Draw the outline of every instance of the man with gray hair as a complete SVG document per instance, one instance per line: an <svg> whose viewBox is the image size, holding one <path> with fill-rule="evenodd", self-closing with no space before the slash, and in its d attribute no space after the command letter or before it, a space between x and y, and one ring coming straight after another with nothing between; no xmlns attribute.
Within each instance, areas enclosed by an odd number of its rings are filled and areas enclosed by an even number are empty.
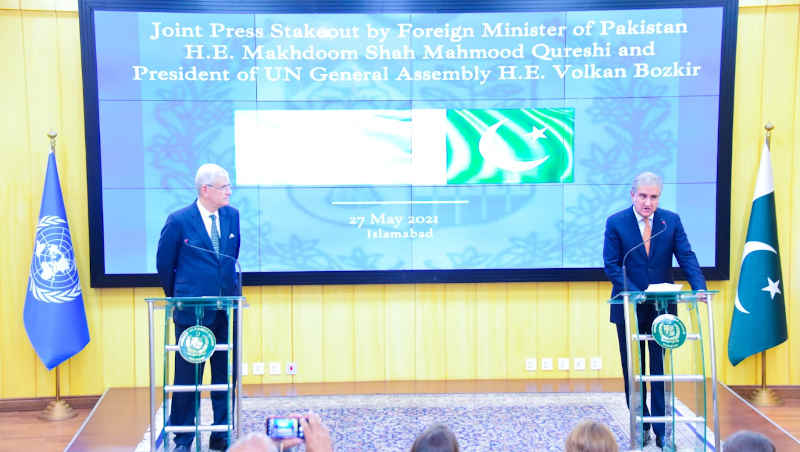
<svg viewBox="0 0 800 452"><path fill-rule="evenodd" d="M706 289L705 280L696 257L690 245L679 216L675 213L658 207L663 185L661 177L653 173L645 171L634 178L630 193L632 205L610 216L606 223L603 249L604 269L613 286L611 296L615 297L622 291L644 291L652 283L672 283L672 258L674 254L693 290ZM610 304L610 322L616 324L626 397L626 402L630 403L630 393L627 364L627 351L623 306L619 304ZM663 382L651 382L651 405L647 406L647 389L643 384L642 399L644 416L665 416L664 386ZM660 314L652 303L637 305L638 333L651 334L653 320ZM654 341L646 341L650 359L650 375L663 375L663 349ZM656 443L660 448L664 446L665 424L655 422L652 427L656 436ZM641 373L646 375L645 343L640 341ZM650 441L649 424L645 424L645 444ZM668 308L671 314L677 314L674 303Z"/></svg>
<svg viewBox="0 0 800 452"><path fill-rule="evenodd" d="M777 452L774 444L765 436L759 433L750 431L739 431L728 438L723 444L722 452Z"/></svg>
<svg viewBox="0 0 800 452"><path fill-rule="evenodd" d="M236 269L240 246L239 212L230 205L231 185L227 171L216 164L205 164L198 169L195 179L197 199L189 205L169 215L161 232L156 259L158 273L165 295L169 297L229 296L242 295ZM237 344L229 340L228 317L225 311L207 310L197 316L192 308L173 311L176 343L186 329L200 325L210 329L218 343L233 343L233 353L235 357ZM193 392L175 392L172 396L169 426L190 426L195 424L196 417ZM195 374L201 381L205 363L194 364L185 360L175 352L174 367L174 385L195 385ZM218 350L209 357L212 384L226 384L228 379L228 352ZM221 391L211 392L214 425L228 424L227 394ZM182 432L175 435L175 451L188 451L194 438L194 432ZM208 447L217 450L228 449L227 432L212 432ZM234 361L233 387L239 365ZM238 326L234 318L234 333Z"/></svg>

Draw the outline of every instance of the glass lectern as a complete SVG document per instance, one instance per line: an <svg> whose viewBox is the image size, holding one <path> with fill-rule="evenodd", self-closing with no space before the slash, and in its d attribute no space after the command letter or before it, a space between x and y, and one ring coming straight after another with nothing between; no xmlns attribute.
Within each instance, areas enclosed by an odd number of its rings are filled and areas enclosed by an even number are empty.
<svg viewBox="0 0 800 452"><path fill-rule="evenodd" d="M240 296L220 296L218 297L185 297L145 298L148 306L150 390L150 451L156 452L158 443L164 444L163 450L168 450L169 440L169 433L188 432L195 432L195 450L201 451L200 432L227 432L229 443L234 439L230 436L239 432L239 421L241 417L241 378L234 379L234 363L241 363L241 354L242 308L246 307L245 298ZM235 338L235 343L240 345L235 348L236 354L235 361L232 353L227 353L227 382L222 384L203 384L199 372L195 370L194 384L186 385L171 385L170 374L170 363L174 353L179 353L188 362L202 365L215 352L234 350L233 344L217 343L213 333L200 322L204 315L211 311L223 312L227 314L228 338ZM197 414L195 425L185 426L168 426L170 392L194 392L194 409ZM227 395L228 423L221 425L201 424L200 407L201 392L215 392L224 391ZM172 317L175 311L190 311L197 320L196 324L188 328L180 338L175 338L175 344L171 343L173 327ZM161 356L163 360L162 385L162 422L156 425L157 414L156 401L156 342L163 345ZM163 342L156 335L156 322L161 328L161 320L154 316L154 310L163 310ZM236 391L234 391L234 380L236 380Z"/></svg>
<svg viewBox="0 0 800 452"><path fill-rule="evenodd" d="M719 426L717 406L717 384L712 303L712 296L719 291L695 291L657 292L623 292L609 302L623 304L627 345L627 362L630 393L629 407L630 411L631 449L640 449L644 447L644 424L665 423L664 451L709 451L708 444L714 444L714 450L720 451ZM642 375L641 370L642 357L640 345L641 341L656 341L664 350L664 375ZM663 383L665 396L665 416L645 416L642 398L647 383ZM640 333L636 306L645 303L653 303L657 314L650 334ZM676 305L679 316L669 314L669 305ZM707 330L703 331L702 313L706 319ZM709 389L711 393L711 407L708 406ZM713 427L713 440L707 433ZM709 416L713 416L713 424L708 423Z"/></svg>

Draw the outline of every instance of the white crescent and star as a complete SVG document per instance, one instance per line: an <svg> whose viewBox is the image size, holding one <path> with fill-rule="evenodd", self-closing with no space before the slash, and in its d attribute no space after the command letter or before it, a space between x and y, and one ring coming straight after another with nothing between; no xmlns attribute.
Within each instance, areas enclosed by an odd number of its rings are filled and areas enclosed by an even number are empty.
<svg viewBox="0 0 800 452"><path fill-rule="evenodd" d="M547 160L549 156L530 161L522 161L516 158L509 146L497 133L497 129L507 122L507 118L502 120L489 127L482 135L479 144L479 150L486 161L501 169L518 173L528 171L537 167ZM540 129L534 128L527 136L534 141L540 138L545 138L545 128Z"/></svg>
<svg viewBox="0 0 800 452"><path fill-rule="evenodd" d="M764 242L754 241L745 242L742 258L742 264L745 259L750 253L758 251L768 251L777 255L777 251L772 247ZM778 287L779 281L774 282L768 277L768 286L762 289L762 290L770 292L772 298L774 298L775 293L781 293ZM735 308L739 311L745 314L750 314L750 312L744 308L740 301L738 290L738 288L735 300Z"/></svg>

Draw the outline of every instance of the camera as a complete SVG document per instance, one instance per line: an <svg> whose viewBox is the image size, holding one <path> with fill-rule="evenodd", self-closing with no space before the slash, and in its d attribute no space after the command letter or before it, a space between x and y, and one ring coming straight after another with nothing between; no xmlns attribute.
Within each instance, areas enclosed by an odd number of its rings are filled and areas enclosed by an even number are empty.
<svg viewBox="0 0 800 452"><path fill-rule="evenodd" d="M300 424L300 417L290 416L285 417L271 416L266 419L266 435L271 438L278 440L294 438L304 439L304 433L301 425Z"/></svg>

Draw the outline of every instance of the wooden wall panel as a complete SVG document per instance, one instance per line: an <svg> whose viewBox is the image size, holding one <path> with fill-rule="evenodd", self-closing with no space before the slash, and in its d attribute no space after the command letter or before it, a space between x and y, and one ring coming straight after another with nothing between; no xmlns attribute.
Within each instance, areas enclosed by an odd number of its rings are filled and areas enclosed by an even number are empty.
<svg viewBox="0 0 800 452"><path fill-rule="evenodd" d="M483 379L506 379L508 370L507 345L508 338L507 317L507 302L508 298L507 284L497 283L484 283L477 284L475 297L476 333L476 378Z"/></svg>
<svg viewBox="0 0 800 452"><path fill-rule="evenodd" d="M416 380L416 301L416 292L413 285L387 285L385 289L386 305L386 312L384 324L386 346L385 375L387 380Z"/></svg>
<svg viewBox="0 0 800 452"><path fill-rule="evenodd" d="M385 364L386 360L386 348L384 327L385 323L385 285L362 285L354 287L354 307L353 318L354 326L353 330L354 348L354 379L358 381L382 381L387 379Z"/></svg>
<svg viewBox="0 0 800 452"><path fill-rule="evenodd" d="M762 122L772 121L776 127L772 135L771 148L777 217L779 226L778 237L784 256L781 263L783 278L781 288L786 296L793 292L791 285L786 277L790 275L790 255L788 251L792 229L790 221L792 216L791 191L793 165L792 156L797 150L792 147L793 141L792 122L794 115L794 103L790 101L798 95L798 76L793 56L797 55L800 17L798 8L786 6L768 6L765 23L765 35L764 40L767 44L764 49L764 88L762 94ZM768 362L768 384L789 385L789 379L791 358L788 344L784 344L767 352ZM785 296L787 302L792 299ZM790 36L796 39L785 39Z"/></svg>
<svg viewBox="0 0 800 452"><path fill-rule="evenodd" d="M530 283L508 284L507 317L507 378L511 379L530 378L537 378L542 373L532 372L527 372L524 365L527 358L540 358L545 351L537 348L538 344L537 337L541 334L546 334L550 330L539 331L536 312L537 304L537 295L536 284Z"/></svg>
<svg viewBox="0 0 800 452"><path fill-rule="evenodd" d="M134 386L148 386L150 382L150 344L148 314L148 303L143 300L147 298L156 298L163 297L163 291L159 288L135 288L133 292L133 315L131 333L133 337L133 353L130 358L132 362L134 373ZM154 328L153 341L155 371L156 377L154 381L160 384L162 380L163 364L162 354L163 346L164 310L154 310L152 319Z"/></svg>
<svg viewBox="0 0 800 452"><path fill-rule="evenodd" d="M28 155L32 160L30 176L34 181L41 181L39 187L43 185L48 153L49 143L47 139L42 140L42 136L49 130L60 126L60 92L58 88L58 45L54 12L23 12L22 19L23 44L24 50L28 112L28 129L29 141L32 145ZM36 396L46 396L55 394L55 377L37 360L38 365L35 366ZM38 221L40 201L33 203L36 207L30 210L27 219L34 226ZM34 193L32 198L41 200L41 187L38 196ZM22 279L27 279L27 275L22 274ZM30 260L31 251L27 255ZM28 241L32 243L32 236Z"/></svg>
<svg viewBox="0 0 800 452"><path fill-rule="evenodd" d="M137 302L142 304L142 300L135 300L133 290L124 288L118 289L104 289L100 298L102 327L100 332L94 334L94 340L101 342L102 348L103 371L102 375L103 387L120 387L133 386L136 378L133 366L134 361L131 357L135 355L134 338L134 319L131 315Z"/></svg>
<svg viewBox="0 0 800 452"><path fill-rule="evenodd" d="M20 0L0 0L0 10L19 10L20 8Z"/></svg>
<svg viewBox="0 0 800 452"><path fill-rule="evenodd" d="M78 0L55 0L54 10L58 11L73 12L78 12Z"/></svg>
<svg viewBox="0 0 800 452"><path fill-rule="evenodd" d="M443 380L446 376L446 322L445 299L445 285L427 284L415 285L415 302L416 310L415 321L416 325L415 332L415 380Z"/></svg>
<svg viewBox="0 0 800 452"><path fill-rule="evenodd" d="M247 356L248 371L247 374L242 376L242 380L243 384L260 384L264 382L270 382L269 377L268 364L265 364L265 375L253 375L252 362L266 362L263 352L265 344L263 339L271 336L271 331L264 323L264 319L261 314L267 309L263 306L264 300L261 287L245 287L242 294L246 298L248 307L244 308L242 314L243 317L242 344L241 344L243 356Z"/></svg>
<svg viewBox="0 0 800 452"><path fill-rule="evenodd" d="M298 374L293 378L293 382L306 382L325 381L325 362L326 357L323 352L325 338L323 334L324 329L323 310L323 293L322 286L298 286L293 288L292 309L292 330L293 358L298 366Z"/></svg>
<svg viewBox="0 0 800 452"><path fill-rule="evenodd" d="M607 302L610 296L612 289L611 283L606 282L600 283L593 283L597 285L597 297L598 303L602 306L598 312L598 329L597 333L598 351L597 356L601 357L602 367L598 373L598 377L603 378L609 378L621 376L621 359L619 353L615 325L609 321L610 315L610 308Z"/></svg>
<svg viewBox="0 0 800 452"><path fill-rule="evenodd" d="M749 217L757 167L763 128L760 100L763 81L762 73L763 53L764 8L750 8L740 10L738 27L735 99L750 99L745 109L741 104L735 105L733 131L733 155L731 193L731 218L745 219ZM738 278L743 245L748 221L731 221L731 283L734 287L731 296L735 295L736 282ZM734 368L728 364L726 371L730 384L743 384L754 381L755 369L753 360L746 360ZM732 300L726 300L724 311L717 311L717 315L725 319L725 329L718 335L727 343L733 306ZM727 362L727 351L724 357Z"/></svg>
<svg viewBox="0 0 800 452"><path fill-rule="evenodd" d="M791 133L792 139L786 140L787 146L792 156L792 173L790 195L790 203L791 217L787 217L788 225L795 225L800 224L800 183L797 179L800 174L800 158L796 154L800 147L800 95L798 91L800 83L800 46L796 45L796 51L794 57L794 70L795 77L793 85L795 95L786 99L794 99L794 108L791 120L791 128L784 133ZM784 295L787 306L790 331L792 326L800 325L800 294L798 290L800 286L800 234L796 227L787 226L790 231L790 242L785 244L782 252L784 268L789 271L783 275L794 290ZM795 357L800 356L800 339L790 335L789 355ZM794 384L800 383L800 366L792 366L789 380Z"/></svg>
<svg viewBox="0 0 800 452"><path fill-rule="evenodd" d="M252 305L248 308L245 320L246 326L249 319L261 316L260 328L255 331L249 329L247 333L261 339L260 349L256 343L252 348L243 349L243 361L251 363L257 361L268 363L276 361L281 363L282 371L280 376L265 375L261 381L268 383L289 383L294 378L286 374L286 363L293 361L302 361L294 353L294 341L298 339L293 336L293 319L292 300L293 292L291 286L271 286L261 288L260 310L258 305ZM247 338L244 343L249 344Z"/></svg>
<svg viewBox="0 0 800 452"><path fill-rule="evenodd" d="M477 347L476 284L445 284L445 317L444 321L445 339L445 379L451 380L464 379L474 379L477 373L476 348Z"/></svg>
<svg viewBox="0 0 800 452"><path fill-rule="evenodd" d="M29 10L34 11L38 10L45 11L54 11L56 6L56 0L20 0L20 7L24 10Z"/></svg>
<svg viewBox="0 0 800 452"><path fill-rule="evenodd" d="M537 295L535 322L537 333L535 337L540 357L548 357L553 359L553 371L537 371L542 378L568 378L570 372L558 369L558 358L569 358L569 346L570 338L568 284L558 283L540 283L536 285Z"/></svg>
<svg viewBox="0 0 800 452"><path fill-rule="evenodd" d="M568 348L566 356L570 357L570 369L569 376L575 378L590 378L597 377L599 371L592 371L590 367L590 358L599 354L598 341L600 328L607 315L608 307L604 304L597 301L596 283L582 283L574 282L568 284L568 330L569 334L568 341ZM585 358L585 370L578 370L574 368L574 358Z"/></svg>
<svg viewBox="0 0 800 452"><path fill-rule="evenodd" d="M323 328L323 381L353 381L355 373L354 344L353 286L335 285L337 286L323 286L323 308L322 312Z"/></svg>
<svg viewBox="0 0 800 452"><path fill-rule="evenodd" d="M35 375L36 358L22 324L23 306L31 257L33 237L25 237L24 231L32 230L34 210L38 210L38 202L33 193L42 186L31 181L31 165L34 160L29 153L29 136L27 132L29 117L27 110L27 70L23 48L23 23L21 12L0 11L0 49L6 62L0 69L4 91L5 106L0 123L0 135L4 141L0 151L4 164L0 169L5 185L16 188L13 193L9 189L0 190L0 196L8 214L14 218L12 229L6 221L0 229L5 237L20 235L18 240L10 240L3 248L0 258L2 269L0 273L0 289L4 302L0 304L0 357L0 397L30 397L36 392ZM38 143L47 142L40 135Z"/></svg>

